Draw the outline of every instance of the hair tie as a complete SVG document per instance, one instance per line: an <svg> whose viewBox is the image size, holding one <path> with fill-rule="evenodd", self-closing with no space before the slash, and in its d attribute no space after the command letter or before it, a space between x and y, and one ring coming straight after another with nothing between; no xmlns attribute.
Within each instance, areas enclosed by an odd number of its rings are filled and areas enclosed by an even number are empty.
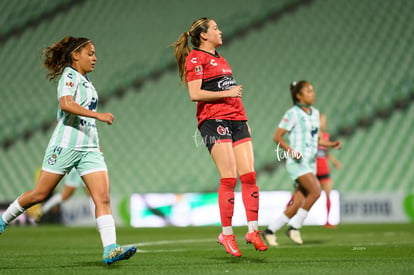
<svg viewBox="0 0 414 275"><path fill-rule="evenodd" d="M296 86L297 84L297 82L295 80L293 83L292 81L292 86Z"/></svg>
<svg viewBox="0 0 414 275"><path fill-rule="evenodd" d="M67 49L68 56L69 56L74 52L84 45L92 41L86 38L79 38L77 39L76 39L72 42L69 45Z"/></svg>
<svg viewBox="0 0 414 275"><path fill-rule="evenodd" d="M190 32L187 31L186 34L187 32L187 36L191 36Z"/></svg>

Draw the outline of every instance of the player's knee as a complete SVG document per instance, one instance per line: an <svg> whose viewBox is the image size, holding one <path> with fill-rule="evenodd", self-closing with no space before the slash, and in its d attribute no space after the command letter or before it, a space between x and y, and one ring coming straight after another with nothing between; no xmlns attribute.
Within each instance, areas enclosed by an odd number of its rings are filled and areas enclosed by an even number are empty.
<svg viewBox="0 0 414 275"><path fill-rule="evenodd" d="M104 195L106 196L101 196L95 199L94 201L96 205L98 205L105 206L110 205L110 198L109 194L108 196Z"/></svg>
<svg viewBox="0 0 414 275"><path fill-rule="evenodd" d="M312 188L308 194L308 197L312 198L315 201L320 197L321 193L321 189L319 188L314 188L313 190Z"/></svg>
<svg viewBox="0 0 414 275"><path fill-rule="evenodd" d="M45 201L48 197L50 193L42 192L36 192L34 191L29 194L30 202L32 204L36 204Z"/></svg>

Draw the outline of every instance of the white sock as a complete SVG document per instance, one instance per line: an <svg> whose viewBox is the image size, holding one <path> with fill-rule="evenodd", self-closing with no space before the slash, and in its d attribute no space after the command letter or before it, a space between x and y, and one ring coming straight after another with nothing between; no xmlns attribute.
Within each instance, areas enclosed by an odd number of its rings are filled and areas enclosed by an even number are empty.
<svg viewBox="0 0 414 275"><path fill-rule="evenodd" d="M47 213L50 209L59 204L62 202L62 196L59 192L59 194L56 194L53 196L46 202L42 205L42 209L41 207L43 213Z"/></svg>
<svg viewBox="0 0 414 275"><path fill-rule="evenodd" d="M251 232L258 231L258 221L249 221L248 224L248 232L251 233Z"/></svg>
<svg viewBox="0 0 414 275"><path fill-rule="evenodd" d="M7 224L8 224L11 222L21 214L25 211L25 209L21 207L18 201L18 197L14 202L12 202L3 214L2 217L3 221Z"/></svg>
<svg viewBox="0 0 414 275"><path fill-rule="evenodd" d="M233 235L233 230L231 226L224 226L226 227L222 227L222 231L223 235Z"/></svg>
<svg viewBox="0 0 414 275"><path fill-rule="evenodd" d="M282 228L285 224L289 222L289 218L284 214L286 213L282 213L274 222L269 225L267 229L271 230L274 233Z"/></svg>
<svg viewBox="0 0 414 275"><path fill-rule="evenodd" d="M116 236L115 223L112 215L102 215L96 219L97 228L100 234L103 246L104 247L105 247L112 244L116 244Z"/></svg>
<svg viewBox="0 0 414 275"><path fill-rule="evenodd" d="M302 208L299 208L295 216L289 221L289 225L296 229L300 229L302 226L308 214L308 211Z"/></svg>
<svg viewBox="0 0 414 275"><path fill-rule="evenodd" d="M92 216L95 217L95 205L93 199L90 197L89 201L90 209Z"/></svg>

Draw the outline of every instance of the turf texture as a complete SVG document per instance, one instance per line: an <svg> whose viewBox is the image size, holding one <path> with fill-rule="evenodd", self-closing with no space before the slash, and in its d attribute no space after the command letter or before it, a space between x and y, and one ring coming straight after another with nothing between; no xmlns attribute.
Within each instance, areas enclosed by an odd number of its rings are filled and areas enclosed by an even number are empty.
<svg viewBox="0 0 414 275"><path fill-rule="evenodd" d="M23 227L10 225L0 237L0 274L181 274L377 274L414 274L414 224L368 224L340 225L333 230L319 226L306 226L301 229L304 245L297 245L290 241L281 230L278 235L279 247L270 247L266 252L258 252L244 241L245 227L234 228L238 243L243 255L239 259L224 253L224 248L215 242L220 231L220 227L177 227L155 228L135 228L117 227L118 243L123 245L132 244L138 247L138 253L128 260L118 262L108 266L102 263L102 248L97 230L89 227L83 228L44 225Z"/></svg>

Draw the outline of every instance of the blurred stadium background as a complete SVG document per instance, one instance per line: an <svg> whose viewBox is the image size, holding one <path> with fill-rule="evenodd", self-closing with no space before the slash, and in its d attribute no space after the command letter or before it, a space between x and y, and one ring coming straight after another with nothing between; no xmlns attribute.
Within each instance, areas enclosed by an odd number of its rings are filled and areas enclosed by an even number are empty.
<svg viewBox="0 0 414 275"><path fill-rule="evenodd" d="M0 0L0 53L2 82L0 108L1 112L0 123L0 201L9 202L22 192L33 187L35 173L41 164L43 154L55 122L57 101L55 84L45 80L46 71L41 67L40 51L45 47L67 35L90 37L96 45L98 61L95 71L89 75L100 95L99 111L112 112L116 118L113 126L99 125L100 136L111 178L111 195L125 197L133 193L157 193L216 192L218 175L207 151L197 138L195 107L179 80L171 44L199 17L208 16L214 18L223 32L224 44L218 51L230 62L237 82L245 86L243 98L253 132L258 183L262 190L291 190L292 183L282 163L277 161L272 138L281 116L291 104L288 87L291 81L304 79L313 83L317 96L316 106L328 116L328 129L332 136L343 141L343 149L332 153L343 163L343 170L332 169L334 188L343 193L403 193L405 200L413 210L414 178L413 154L414 150L414 19L414 0L212 0L205 2L185 0L175 1L163 0Z"/></svg>

